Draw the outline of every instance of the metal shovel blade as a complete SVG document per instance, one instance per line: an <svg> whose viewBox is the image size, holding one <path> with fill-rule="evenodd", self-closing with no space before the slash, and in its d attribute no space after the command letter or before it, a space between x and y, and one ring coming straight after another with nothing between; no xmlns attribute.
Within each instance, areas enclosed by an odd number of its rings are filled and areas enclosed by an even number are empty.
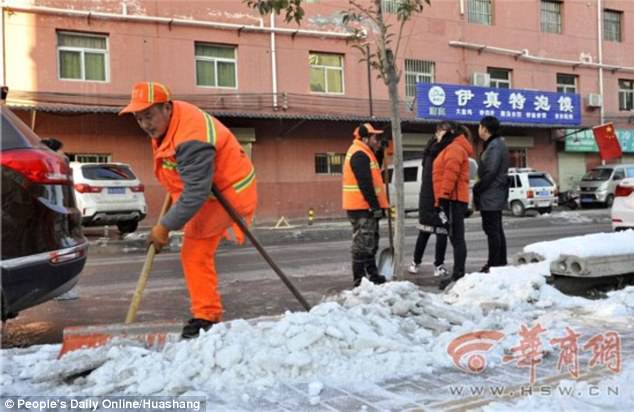
<svg viewBox="0 0 634 412"><path fill-rule="evenodd" d="M392 279L394 275L394 265L393 252L391 248L384 248L379 254L377 267L380 275L384 276L388 281Z"/></svg>

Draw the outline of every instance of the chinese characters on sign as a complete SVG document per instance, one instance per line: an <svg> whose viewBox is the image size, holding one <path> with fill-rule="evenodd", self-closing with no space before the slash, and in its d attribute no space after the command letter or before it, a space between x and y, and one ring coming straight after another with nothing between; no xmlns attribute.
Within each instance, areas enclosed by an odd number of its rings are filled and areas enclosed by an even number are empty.
<svg viewBox="0 0 634 412"><path fill-rule="evenodd" d="M497 117L504 123L567 125L579 125L581 121L581 107L579 95L550 92L514 89L487 88L468 85L460 85L429 83L418 83L417 88L417 117L425 119L468 121L479 121L484 115L492 115Z"/></svg>
<svg viewBox="0 0 634 412"><path fill-rule="evenodd" d="M484 355L492 350L505 336L502 332L491 330L481 330L462 335L454 339L447 347L447 351L455 366L464 371L475 374L480 374L486 369L487 361ZM518 344L510 349L510 353L502 357L502 363L513 363L519 368L529 368L529 381L532 386L537 378L537 366L542 363L544 351L541 335L546 331L540 323L530 329L527 325L522 325L518 333L519 339ZM620 372L622 364L621 353L621 339L619 333L612 331L593 336L583 343L581 347L583 351L591 352L591 357L587 366L591 369L600 366L604 367L615 373ZM560 352L557 367L557 372L567 372L575 379L579 377L580 370L578 342L581 336L570 327L566 327L565 334L547 341Z"/></svg>

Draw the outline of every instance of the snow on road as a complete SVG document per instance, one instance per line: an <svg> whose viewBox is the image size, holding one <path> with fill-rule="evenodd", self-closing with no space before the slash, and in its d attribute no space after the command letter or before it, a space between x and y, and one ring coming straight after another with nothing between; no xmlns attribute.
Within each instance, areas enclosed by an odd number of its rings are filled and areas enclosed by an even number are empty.
<svg viewBox="0 0 634 412"><path fill-rule="evenodd" d="M217 325L198 339L168 344L162 351L152 351L137 346L112 344L102 348L72 352L60 360L56 359L59 345L3 350L0 389L3 395L130 395L211 396L237 408L247 400L263 398L273 402L284 395L276 391L284 384L308 384L308 396L315 405L324 386L361 388L391 379L419 374L432 375L446 368L455 368L447 352L448 344L458 336L477 330L497 330L508 336L517 336L520 325L540 323L545 328L544 339L559 337L572 318L580 314L631 325L634 317L634 286L610 293L608 298L597 301L563 295L546 283L550 260L562 253L594 254L601 253L634 253L634 231L585 236L535 244L524 248L547 256L547 261L518 267L494 268L490 274L474 273L467 276L445 294L429 294L408 282L393 282L380 286L364 282L362 286L315 306L310 312L286 313L278 319L238 320ZM576 400L549 397L537 399L533 396L519 401L522 409L564 408L567 404L577 410ZM630 410L634 405L631 392L600 401L607 402L610 410ZM504 339L490 352L492 358L500 358L517 344L517 339ZM87 376L68 382L60 379L83 365L91 365L97 369ZM611 378L626 388L634 378L633 365L624 363L624 372ZM491 411L504 410L505 404L494 403L485 407ZM493 359L486 367L495 368L501 365Z"/></svg>

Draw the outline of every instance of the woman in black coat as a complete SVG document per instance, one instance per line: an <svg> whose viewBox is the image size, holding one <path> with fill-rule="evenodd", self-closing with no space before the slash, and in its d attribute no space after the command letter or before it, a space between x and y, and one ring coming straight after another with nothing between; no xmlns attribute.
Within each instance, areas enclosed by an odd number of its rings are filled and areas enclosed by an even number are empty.
<svg viewBox="0 0 634 412"><path fill-rule="evenodd" d="M422 176L421 189L419 195L419 232L415 248L413 260L408 269L409 273L416 274L421 263L425 248L429 239L432 234L436 234L437 238L435 254L434 269L434 276L446 276L448 273L444 265L444 261L447 245L447 230L439 219L438 214L434 205L434 195L432 179L433 162L438 154L451 142L452 138L442 139L445 134L455 134L455 126L449 122L442 122L438 124L434 137L429 141L422 154Z"/></svg>

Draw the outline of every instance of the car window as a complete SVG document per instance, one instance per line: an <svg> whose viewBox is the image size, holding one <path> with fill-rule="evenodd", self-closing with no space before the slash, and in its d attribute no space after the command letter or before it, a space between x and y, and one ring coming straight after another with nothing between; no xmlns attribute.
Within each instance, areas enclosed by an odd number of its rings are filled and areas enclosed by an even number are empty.
<svg viewBox="0 0 634 412"><path fill-rule="evenodd" d="M597 168L593 169L585 175L583 176L582 181L597 181L608 180L612 174L613 169L609 168Z"/></svg>
<svg viewBox="0 0 634 412"><path fill-rule="evenodd" d="M514 175L510 175L507 177L509 188L515 188L516 186L515 180L515 176Z"/></svg>
<svg viewBox="0 0 634 412"><path fill-rule="evenodd" d="M523 186L522 181L519 175L515 175L515 181L516 187L521 188Z"/></svg>
<svg viewBox="0 0 634 412"><path fill-rule="evenodd" d="M2 149L6 150L30 147L39 146L41 145L39 137L32 131L14 114L7 107L2 107L1 112L1 137Z"/></svg>
<svg viewBox="0 0 634 412"><path fill-rule="evenodd" d="M404 170L404 182L416 182L417 179L418 169L417 167L405 167Z"/></svg>
<svg viewBox="0 0 634 412"><path fill-rule="evenodd" d="M121 165L101 164L99 165L86 165L82 166L82 173L85 178L93 180L133 180L136 178L132 171L127 166Z"/></svg>
<svg viewBox="0 0 634 412"><path fill-rule="evenodd" d="M622 180L624 177L625 179L625 170L623 169L616 169L613 178L613 180Z"/></svg>
<svg viewBox="0 0 634 412"><path fill-rule="evenodd" d="M553 186L553 184L547 176L543 174L536 174L534 175L530 175L528 176L529 182L529 186L532 187L548 187Z"/></svg>
<svg viewBox="0 0 634 412"><path fill-rule="evenodd" d="M630 167L626 168L626 171L627 177L634 177L634 167Z"/></svg>

